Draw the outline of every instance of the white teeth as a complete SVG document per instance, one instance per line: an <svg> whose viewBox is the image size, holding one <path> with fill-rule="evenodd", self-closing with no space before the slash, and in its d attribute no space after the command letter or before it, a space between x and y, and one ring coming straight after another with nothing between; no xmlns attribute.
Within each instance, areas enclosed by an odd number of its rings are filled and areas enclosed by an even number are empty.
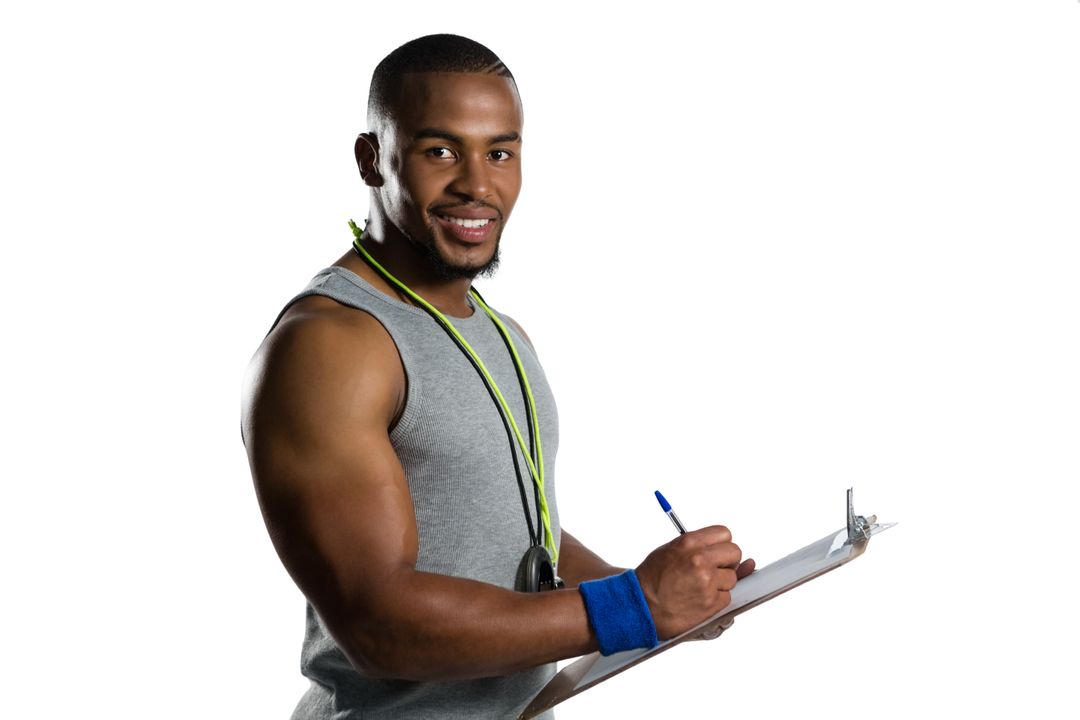
<svg viewBox="0 0 1080 720"><path fill-rule="evenodd" d="M446 219L455 224L467 228L478 228L486 225L491 221L488 219L469 219L449 217Z"/></svg>

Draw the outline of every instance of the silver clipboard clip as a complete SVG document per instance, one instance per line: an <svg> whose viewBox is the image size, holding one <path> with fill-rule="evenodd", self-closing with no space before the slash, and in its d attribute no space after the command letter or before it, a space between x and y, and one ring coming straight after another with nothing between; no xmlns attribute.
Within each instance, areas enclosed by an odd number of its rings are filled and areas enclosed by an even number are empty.
<svg viewBox="0 0 1080 720"><path fill-rule="evenodd" d="M878 533L896 525L896 523L877 524L876 514L866 517L855 514L853 504L853 488L848 488L846 495L847 529L847 544L853 545L866 542L872 536Z"/></svg>

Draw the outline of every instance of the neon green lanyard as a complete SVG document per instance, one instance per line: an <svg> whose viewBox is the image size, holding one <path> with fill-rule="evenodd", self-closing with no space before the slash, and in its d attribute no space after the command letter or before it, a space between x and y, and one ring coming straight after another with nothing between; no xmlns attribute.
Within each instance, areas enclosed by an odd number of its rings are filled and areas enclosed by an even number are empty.
<svg viewBox="0 0 1080 720"><path fill-rule="evenodd" d="M538 491L538 502L542 521L543 543L551 557L553 563L557 563L558 555L551 528L550 514L544 490L544 467L539 424L535 401L521 360L506 327L475 289L470 288L470 296L492 321L502 336L510 352L521 382L531 420L532 438L535 449L535 458L529 450L507 402L497 384L478 355L456 328L442 313L382 267L361 244L363 231L350 219L349 224L355 237L353 245L357 252L383 277L397 287L427 312L449 332L471 359L494 396L509 422L526 462L531 477Z"/></svg>

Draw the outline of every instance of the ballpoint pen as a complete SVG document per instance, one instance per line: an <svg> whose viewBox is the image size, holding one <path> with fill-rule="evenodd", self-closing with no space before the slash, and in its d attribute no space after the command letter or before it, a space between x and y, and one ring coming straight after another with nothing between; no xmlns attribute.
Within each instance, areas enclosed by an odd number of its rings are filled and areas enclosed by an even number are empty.
<svg viewBox="0 0 1080 720"><path fill-rule="evenodd" d="M655 495L660 505L671 520L680 534L685 534L686 530L677 516L672 509L671 506L659 490L655 491Z"/></svg>

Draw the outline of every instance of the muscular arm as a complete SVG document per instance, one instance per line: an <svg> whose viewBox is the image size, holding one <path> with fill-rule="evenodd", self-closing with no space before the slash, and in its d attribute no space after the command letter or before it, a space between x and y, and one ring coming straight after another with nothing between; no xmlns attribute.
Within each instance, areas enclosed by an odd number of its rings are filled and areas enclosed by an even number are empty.
<svg viewBox="0 0 1080 720"><path fill-rule="evenodd" d="M581 598L576 591L528 595L473 581L415 571L418 545L414 514L403 471L387 435L404 395L405 381L396 349L380 324L366 314L329 307L320 299L312 312L299 311L287 316L255 358L245 405L245 438L259 499L270 534L281 559L352 663L370 675L422 680L480 677L501 674L594 650Z"/></svg>
<svg viewBox="0 0 1080 720"><path fill-rule="evenodd" d="M405 402L405 377L394 344L380 324L369 316L321 298L308 298L294 306L256 354L245 386L243 432L259 502L272 540L283 563L353 665L370 676L422 680L448 680L499 675L596 650L581 597L576 589L534 594L519 593L479 582L416 571L418 536L408 485L388 435ZM680 547L663 547L638 568L661 637L670 637L726 605L739 554L725 528L715 528L690 535ZM566 534L562 567L574 581L608 573L606 564ZM670 581L672 593L645 585L662 577L681 579L681 585Z"/></svg>

